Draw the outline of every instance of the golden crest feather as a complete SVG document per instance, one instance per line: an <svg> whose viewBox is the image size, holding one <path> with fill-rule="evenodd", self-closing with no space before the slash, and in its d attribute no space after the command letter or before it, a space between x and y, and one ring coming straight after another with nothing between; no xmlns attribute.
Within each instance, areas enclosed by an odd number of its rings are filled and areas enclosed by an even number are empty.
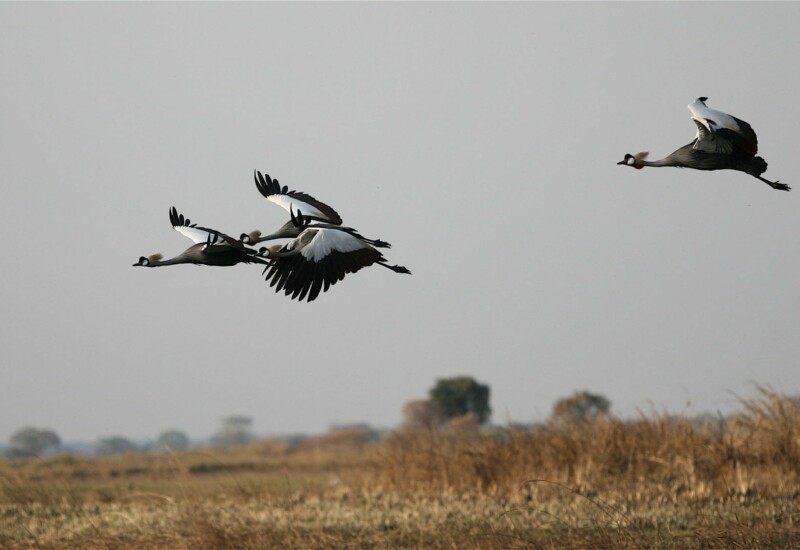
<svg viewBox="0 0 800 550"><path fill-rule="evenodd" d="M163 257L164 256L160 253L156 253L151 255L147 258L149 262L155 262L160 261Z"/></svg>
<svg viewBox="0 0 800 550"><path fill-rule="evenodd" d="M633 155L636 160L642 160L646 159L649 154L649 152L639 152Z"/></svg>

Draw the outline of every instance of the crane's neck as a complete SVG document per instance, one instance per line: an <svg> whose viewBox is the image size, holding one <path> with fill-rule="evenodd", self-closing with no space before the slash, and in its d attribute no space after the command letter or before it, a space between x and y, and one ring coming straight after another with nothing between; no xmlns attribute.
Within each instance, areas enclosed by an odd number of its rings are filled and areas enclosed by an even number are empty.
<svg viewBox="0 0 800 550"><path fill-rule="evenodd" d="M150 267L156 267L172 265L188 263L191 263L191 260L182 256L178 256L170 259L154 261L150 263Z"/></svg>
<svg viewBox="0 0 800 550"><path fill-rule="evenodd" d="M285 227L274 233L266 236L257 238L253 240L253 244L256 244L267 241L286 238L291 239L296 238L302 231L302 229L293 226L289 228Z"/></svg>
<svg viewBox="0 0 800 550"><path fill-rule="evenodd" d="M677 165L671 157L666 157L659 160L653 161L641 160L637 161L637 165L643 167L660 167L671 166L673 167Z"/></svg>

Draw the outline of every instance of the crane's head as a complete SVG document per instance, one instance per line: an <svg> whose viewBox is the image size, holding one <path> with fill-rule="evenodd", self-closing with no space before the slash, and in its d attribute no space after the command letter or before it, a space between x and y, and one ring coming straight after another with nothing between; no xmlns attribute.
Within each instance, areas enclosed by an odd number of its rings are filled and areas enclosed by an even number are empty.
<svg viewBox="0 0 800 550"><path fill-rule="evenodd" d="M279 244L275 244L268 247L261 247L256 255L258 257L269 258L271 254L278 253L283 246Z"/></svg>
<svg viewBox="0 0 800 550"><path fill-rule="evenodd" d="M154 254L147 257L143 256L139 258L138 262L131 266L137 266L154 267L154 264L162 259L164 257L160 254Z"/></svg>
<svg viewBox="0 0 800 550"><path fill-rule="evenodd" d="M249 233L242 233L239 238L240 243L248 245L255 244L257 240L261 235L261 231L255 230Z"/></svg>
<svg viewBox="0 0 800 550"><path fill-rule="evenodd" d="M629 154L625 155L623 160L617 163L619 165L625 165L633 167L637 169L640 169L644 166L639 162L643 160L648 156L649 152L639 152L633 155Z"/></svg>

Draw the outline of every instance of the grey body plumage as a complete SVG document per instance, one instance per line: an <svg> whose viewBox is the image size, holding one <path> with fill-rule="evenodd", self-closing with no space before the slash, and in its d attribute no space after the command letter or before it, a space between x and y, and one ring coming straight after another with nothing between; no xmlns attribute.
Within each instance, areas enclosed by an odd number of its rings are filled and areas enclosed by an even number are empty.
<svg viewBox="0 0 800 550"><path fill-rule="evenodd" d="M744 172L760 180L775 189L789 191L791 187L778 181L771 181L762 177L768 166L766 161L760 156L756 156L758 144L756 135L749 123L730 115L709 109L705 104L707 98L701 97L688 107L696 115L691 117L697 128L697 135L694 141L676 150L666 157L656 161L644 160L648 153L628 154L617 164L630 166L639 169L646 167L678 167L709 171L728 169Z"/></svg>

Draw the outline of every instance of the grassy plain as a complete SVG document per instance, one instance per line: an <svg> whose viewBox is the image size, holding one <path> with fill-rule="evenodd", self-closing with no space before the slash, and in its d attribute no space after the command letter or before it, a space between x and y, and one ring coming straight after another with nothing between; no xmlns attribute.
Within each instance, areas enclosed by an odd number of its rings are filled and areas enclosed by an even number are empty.
<svg viewBox="0 0 800 550"><path fill-rule="evenodd" d="M296 446L266 439L243 447L195 450L178 453L130 453L122 456L89 458L61 456L40 460L0 460L0 548L408 548L800 548L800 410L795 402L763 388L759 398L744 404L739 417L698 425L687 419L652 415L628 422L606 418L587 425L546 425L533 430L506 428L490 433L429 431L395 434L379 442L367 443L360 431L345 431L309 439Z"/></svg>

